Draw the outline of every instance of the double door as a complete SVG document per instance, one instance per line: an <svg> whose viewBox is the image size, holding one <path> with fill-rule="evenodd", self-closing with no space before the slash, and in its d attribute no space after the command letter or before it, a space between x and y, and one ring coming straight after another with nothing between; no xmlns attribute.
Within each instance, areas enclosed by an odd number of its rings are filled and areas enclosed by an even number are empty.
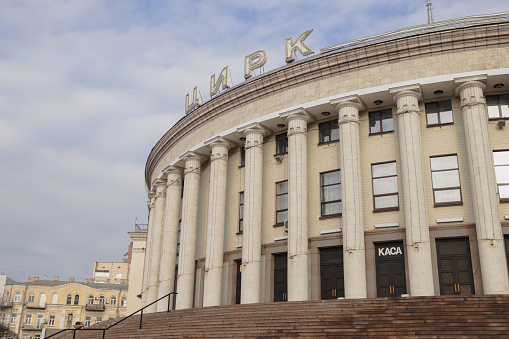
<svg viewBox="0 0 509 339"><path fill-rule="evenodd" d="M475 293L472 270L469 242L468 238L457 238L453 239L437 239L436 243L437 247L437 254L440 288L441 295L467 295Z"/></svg>
<svg viewBox="0 0 509 339"><path fill-rule="evenodd" d="M341 246L337 247L325 248L320 249L320 267L321 289L321 300L332 299L336 299L339 297L344 297L344 279L343 256L343 251Z"/></svg>
<svg viewBox="0 0 509 339"><path fill-rule="evenodd" d="M404 253L404 249L403 242L393 242L387 243L375 244L377 293L377 297L399 297L403 294L407 294L406 283L406 279Z"/></svg>

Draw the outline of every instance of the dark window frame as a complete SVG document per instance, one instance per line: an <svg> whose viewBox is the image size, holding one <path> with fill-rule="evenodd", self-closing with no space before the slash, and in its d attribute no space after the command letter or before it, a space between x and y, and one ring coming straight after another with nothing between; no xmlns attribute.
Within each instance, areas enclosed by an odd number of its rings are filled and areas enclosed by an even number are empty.
<svg viewBox="0 0 509 339"><path fill-rule="evenodd" d="M280 196L287 195L288 197L288 180L281 180L283 181L276 182L275 199L275 222L274 227L277 227L284 226L284 221L282 222L278 222L277 219L277 214L281 212L288 212L288 202L285 209L278 210L277 207L277 200L278 196ZM278 194L277 191L277 185L284 182L286 182L287 184L287 192Z"/></svg>
<svg viewBox="0 0 509 339"><path fill-rule="evenodd" d="M332 120L320 123L318 128L319 132L319 145L332 143L337 142L339 142L339 126L337 118L336 120ZM326 128L323 127L327 127L329 141L324 141L324 135L322 134L322 130ZM336 129L337 127L338 133L338 138L333 140L332 139L332 131ZM336 125L334 129L331 127L334 122Z"/></svg>
<svg viewBox="0 0 509 339"><path fill-rule="evenodd" d="M324 219L341 217L342 215L342 197L338 200L324 201L323 193L323 189L324 187L339 186L340 193L341 191L341 171L342 170L338 169L337 170L333 170L320 173L320 218ZM339 172L339 175L340 179L339 183L329 184L323 184L323 179L322 175L324 174L331 173L334 172ZM341 212L340 213L332 214L323 214L324 209L324 205L336 203L338 203L339 201L341 208L340 207Z"/></svg>
<svg viewBox="0 0 509 339"><path fill-rule="evenodd" d="M369 125L370 131L369 135L381 135L394 132L394 120L393 113L391 108L387 109L386 109L369 112L368 115ZM385 118L385 119L383 117L384 111L385 113L390 112L391 115L390 120L393 120L392 121L392 129L387 131L383 131L383 120L388 120L389 120L389 118ZM378 121L380 124L380 131L378 132L372 132L372 121ZM373 116L378 113L378 117L374 118Z"/></svg>
<svg viewBox="0 0 509 339"><path fill-rule="evenodd" d="M397 161L386 161L388 162L375 163L371 164L372 189L373 211L374 212L396 211L399 210L399 184L397 191L394 193L375 194L374 189L374 181L377 179L381 179L393 177L397 177L396 178L398 184ZM396 166L396 173L393 175L374 177L373 170L373 166L388 164L393 162ZM376 208L376 204L375 202L376 198L380 197L384 197L386 196L397 196L398 204L397 206L392 207L380 208Z"/></svg>
<svg viewBox="0 0 509 339"><path fill-rule="evenodd" d="M245 167L245 147L243 146L241 146L239 152L240 150L240 163L239 168L241 168Z"/></svg>
<svg viewBox="0 0 509 339"><path fill-rule="evenodd" d="M446 206L463 205L462 193L461 184L461 178L459 168L459 162L457 154L445 154L447 155L431 156L430 157L431 183L433 193L434 207ZM459 186L454 186L438 188L435 188L433 184L433 172L444 172L451 171L456 169L458 173L458 180L460 184ZM449 156L456 156L457 165L458 167L454 169L453 168L449 169L441 170L432 170L431 159L434 158L447 157ZM435 191L441 191L452 190L455 189L459 189L460 199L459 201L455 201L447 202L437 203L435 197Z"/></svg>
<svg viewBox="0 0 509 339"><path fill-rule="evenodd" d="M502 117L501 102L501 97L504 96L509 97L509 94L497 94L495 95L487 95L486 98L486 102L488 113L488 120L496 120L509 119L509 116L504 117L503 115ZM488 106L496 106L494 105L488 105L488 102L490 98L491 98L495 97L497 98L498 114L499 112L498 117L490 117L489 114Z"/></svg>
<svg viewBox="0 0 509 339"><path fill-rule="evenodd" d="M453 125L454 123L454 113L451 100L444 100L440 101L432 102L425 103L426 119L427 128L428 127L434 127L448 125ZM448 122L442 123L442 120L440 108L440 103L444 102L448 102L447 101L450 103L452 117L452 121ZM437 117L438 119L438 123L436 123L430 124L428 120L428 114L436 114L434 113L428 113L427 107L428 105L432 105L434 104L435 105Z"/></svg>
<svg viewBox="0 0 509 339"><path fill-rule="evenodd" d="M243 234L243 223L244 217L243 219L244 211L244 191L240 192L239 193L239 212L238 231L236 234L238 235ZM241 212L242 209L242 213ZM241 217L242 214L242 218Z"/></svg>
<svg viewBox="0 0 509 339"><path fill-rule="evenodd" d="M275 136L275 138L276 150L275 155L283 155L288 154L288 138L287 133L283 133L285 134L280 134ZM282 148L286 150L284 152L280 150ZM279 145L282 143L282 146Z"/></svg>
<svg viewBox="0 0 509 339"><path fill-rule="evenodd" d="M68 294L66 298L66 305L71 305L72 303L72 295L70 294Z"/></svg>
<svg viewBox="0 0 509 339"><path fill-rule="evenodd" d="M500 198L500 186L508 186L509 188L509 182L506 183L506 182L499 183L499 181L495 174L495 178L497 186L497 190L499 193L499 201L504 203L509 202L509 198ZM496 167L507 167L508 172L509 170L509 163L505 164L497 165L494 163L494 168L496 173ZM500 152L509 152L509 150L493 150L493 153Z"/></svg>
<svg viewBox="0 0 509 339"><path fill-rule="evenodd" d="M80 298L78 294L77 293L74 297L74 304L72 305L79 305L79 300Z"/></svg>

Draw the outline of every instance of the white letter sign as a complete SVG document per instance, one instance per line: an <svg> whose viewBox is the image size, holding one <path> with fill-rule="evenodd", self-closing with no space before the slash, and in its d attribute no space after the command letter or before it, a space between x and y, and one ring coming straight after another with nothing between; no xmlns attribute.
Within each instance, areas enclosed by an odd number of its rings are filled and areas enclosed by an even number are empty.
<svg viewBox="0 0 509 339"><path fill-rule="evenodd" d="M186 115L191 111L196 108L200 106L200 102L199 91L198 86L196 86L193 91L193 99L191 103L189 97L189 92L186 96L185 111Z"/></svg>
<svg viewBox="0 0 509 339"><path fill-rule="evenodd" d="M216 83L216 76L214 73L211 77L210 84L210 96L213 97L218 92L221 85L223 90L227 88L229 88L228 80L229 74L229 69L227 65L221 72Z"/></svg>
<svg viewBox="0 0 509 339"><path fill-rule="evenodd" d="M261 67L266 63L267 59L267 54L265 50L259 50L245 57L244 68L244 78L247 79L251 77L252 76L252 72L253 70Z"/></svg>
<svg viewBox="0 0 509 339"><path fill-rule="evenodd" d="M289 63L293 62L295 59L294 54L297 49L303 56L306 56L313 53L313 52L308 46L304 44L304 40L310 35L313 29L311 29L302 33L294 43L294 37L290 37L285 40L285 50L286 62Z"/></svg>

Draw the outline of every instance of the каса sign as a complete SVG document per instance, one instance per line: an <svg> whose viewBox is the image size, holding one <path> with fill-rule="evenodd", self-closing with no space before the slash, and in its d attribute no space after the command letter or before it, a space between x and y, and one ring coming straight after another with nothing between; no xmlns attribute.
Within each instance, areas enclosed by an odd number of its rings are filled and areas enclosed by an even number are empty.
<svg viewBox="0 0 509 339"><path fill-rule="evenodd" d="M313 53L313 52L303 41L310 35L313 30L312 29L302 33L295 41L293 36L285 39L285 58L287 63L292 63L295 59L295 52L298 50L304 57ZM244 60L244 78L247 79L251 77L254 70L263 66L267 60L267 52L264 50L259 50L246 56ZM210 96L211 98L218 93L220 88L225 89L229 88L229 67L225 66L217 78L215 74L211 76L210 83ZM186 95L185 104L185 111L186 115L201 105L198 86L193 89L192 101L189 94Z"/></svg>
<svg viewBox="0 0 509 339"><path fill-rule="evenodd" d="M386 247L379 247L378 250L378 256L381 257L390 256L401 255L403 254L401 246L388 246Z"/></svg>

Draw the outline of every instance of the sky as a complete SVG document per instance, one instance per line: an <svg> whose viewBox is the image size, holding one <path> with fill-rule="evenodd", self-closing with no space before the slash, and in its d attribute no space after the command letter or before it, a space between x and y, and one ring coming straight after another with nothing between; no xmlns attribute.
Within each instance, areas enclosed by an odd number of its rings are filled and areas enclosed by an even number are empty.
<svg viewBox="0 0 509 339"><path fill-rule="evenodd" d="M286 0L256 1L242 0L187 1L165 0L0 0L0 272L18 281L26 281L29 276L51 279L58 275L62 281L74 276L79 282L92 277L94 261L121 261L130 241L127 232L134 230L135 221L147 223L147 190L144 180L145 162L152 148L168 129L184 116L185 95L199 85L203 101L209 101L209 78L229 65L232 85L242 83L244 57L260 49L266 50L268 55L265 72L285 65L284 39L314 29L305 42L317 55L322 48L358 38L427 23L426 1L422 0L390 0L324 1ZM478 0L432 0L435 21L509 11L509 2L498 0L484 0L481 7ZM298 61L306 58L297 53Z"/></svg>

